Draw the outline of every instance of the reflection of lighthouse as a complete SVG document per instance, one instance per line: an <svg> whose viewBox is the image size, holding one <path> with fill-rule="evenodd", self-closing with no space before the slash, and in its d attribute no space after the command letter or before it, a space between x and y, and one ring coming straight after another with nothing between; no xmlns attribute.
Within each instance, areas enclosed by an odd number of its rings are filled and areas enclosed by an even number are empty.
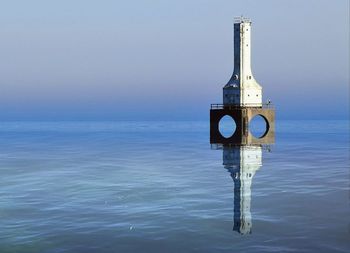
<svg viewBox="0 0 350 253"><path fill-rule="evenodd" d="M234 182L234 223L233 230L234 230L242 234L246 234L251 233L252 224L250 208L251 204L251 186L253 177L258 169L262 166L262 146L223 146L223 166L229 171Z"/></svg>

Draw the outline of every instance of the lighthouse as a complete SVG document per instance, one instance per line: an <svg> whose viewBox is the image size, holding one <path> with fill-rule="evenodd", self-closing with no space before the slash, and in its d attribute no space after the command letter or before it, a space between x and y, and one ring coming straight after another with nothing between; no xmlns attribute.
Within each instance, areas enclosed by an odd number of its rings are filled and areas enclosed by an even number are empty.
<svg viewBox="0 0 350 253"><path fill-rule="evenodd" d="M233 30L234 38L233 42L234 54L233 74L227 83L223 88L223 100L222 104L211 104L210 111L210 144L220 143L222 144L239 143L243 144L251 143L255 145L269 144L274 142L275 122L275 112L274 108L270 102L264 104L262 96L262 87L255 79L252 72L251 63L251 45L252 23L250 19L243 17L239 17L234 19ZM235 122L236 128L231 137L224 137L219 130L219 125L222 118L227 115L231 117ZM250 121L257 116L261 116L264 120L266 124L266 131L260 136L254 136L250 130Z"/></svg>
<svg viewBox="0 0 350 253"><path fill-rule="evenodd" d="M251 43L252 23L250 19L242 17L235 18L233 26L234 32L233 49L234 47L234 63L232 76L223 88L223 100L222 104L211 104L210 111L210 143L212 149L223 149L223 163L224 167L230 174L234 183L234 213L233 217L234 221L233 230L243 234L250 234L252 230L251 199L253 177L262 165L262 153L264 146L270 150L269 145L274 143L275 137L275 110L271 103L264 104L262 96L262 87L255 79L252 72L251 63ZM235 128L231 136L223 136L218 128L221 120L224 116L228 116L232 118L235 124ZM250 125L252 118L261 116L265 120L266 126L265 132L259 136L253 136Z"/></svg>
<svg viewBox="0 0 350 253"><path fill-rule="evenodd" d="M258 107L262 106L262 87L257 82L252 74L251 63L251 34L252 24L251 19L240 17L235 19L233 27L234 41L234 68L233 73L230 79L223 89L223 105L233 105L251 107Z"/></svg>

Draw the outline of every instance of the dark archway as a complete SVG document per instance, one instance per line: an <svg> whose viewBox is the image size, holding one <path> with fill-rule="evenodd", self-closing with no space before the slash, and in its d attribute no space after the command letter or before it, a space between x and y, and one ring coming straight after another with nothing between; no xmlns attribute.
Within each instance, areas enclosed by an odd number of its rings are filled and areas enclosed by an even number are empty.
<svg viewBox="0 0 350 253"><path fill-rule="evenodd" d="M266 136L269 131L269 127L270 128L268 120L262 115L260 114L258 114L252 118L249 123L249 130L252 135L256 138L260 139Z"/></svg>
<svg viewBox="0 0 350 253"><path fill-rule="evenodd" d="M219 131L222 136L223 137L227 139L233 136L237 128L237 126L235 120L229 115L225 115L220 119L219 124Z"/></svg>

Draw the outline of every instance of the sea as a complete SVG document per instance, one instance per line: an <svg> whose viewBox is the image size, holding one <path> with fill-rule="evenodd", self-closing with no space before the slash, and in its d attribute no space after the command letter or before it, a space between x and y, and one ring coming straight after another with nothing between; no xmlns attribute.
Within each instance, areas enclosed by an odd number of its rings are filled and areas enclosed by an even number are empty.
<svg viewBox="0 0 350 253"><path fill-rule="evenodd" d="M0 253L32 253L146 252L350 252L350 189L349 160L349 120L276 120L275 142L269 145L259 146L228 147L211 145L209 139L209 121L126 121L0 122Z"/></svg>

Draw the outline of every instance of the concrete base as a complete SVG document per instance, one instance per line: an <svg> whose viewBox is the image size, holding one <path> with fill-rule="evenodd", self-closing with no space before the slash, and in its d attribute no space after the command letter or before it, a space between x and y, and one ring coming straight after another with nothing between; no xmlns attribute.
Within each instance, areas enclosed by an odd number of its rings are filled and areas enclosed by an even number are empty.
<svg viewBox="0 0 350 253"><path fill-rule="evenodd" d="M235 108L211 109L210 112L210 143L214 144L218 143L223 144L250 145L265 144L269 144L274 143L275 133L275 112L273 108L249 107L239 107ZM249 122L254 116L259 115L265 120L266 124L266 131L262 137L258 138L254 137L249 130ZM219 130L219 123L222 117L227 116L225 115L231 116L234 120L236 124L236 130L232 136L228 138L223 137Z"/></svg>

